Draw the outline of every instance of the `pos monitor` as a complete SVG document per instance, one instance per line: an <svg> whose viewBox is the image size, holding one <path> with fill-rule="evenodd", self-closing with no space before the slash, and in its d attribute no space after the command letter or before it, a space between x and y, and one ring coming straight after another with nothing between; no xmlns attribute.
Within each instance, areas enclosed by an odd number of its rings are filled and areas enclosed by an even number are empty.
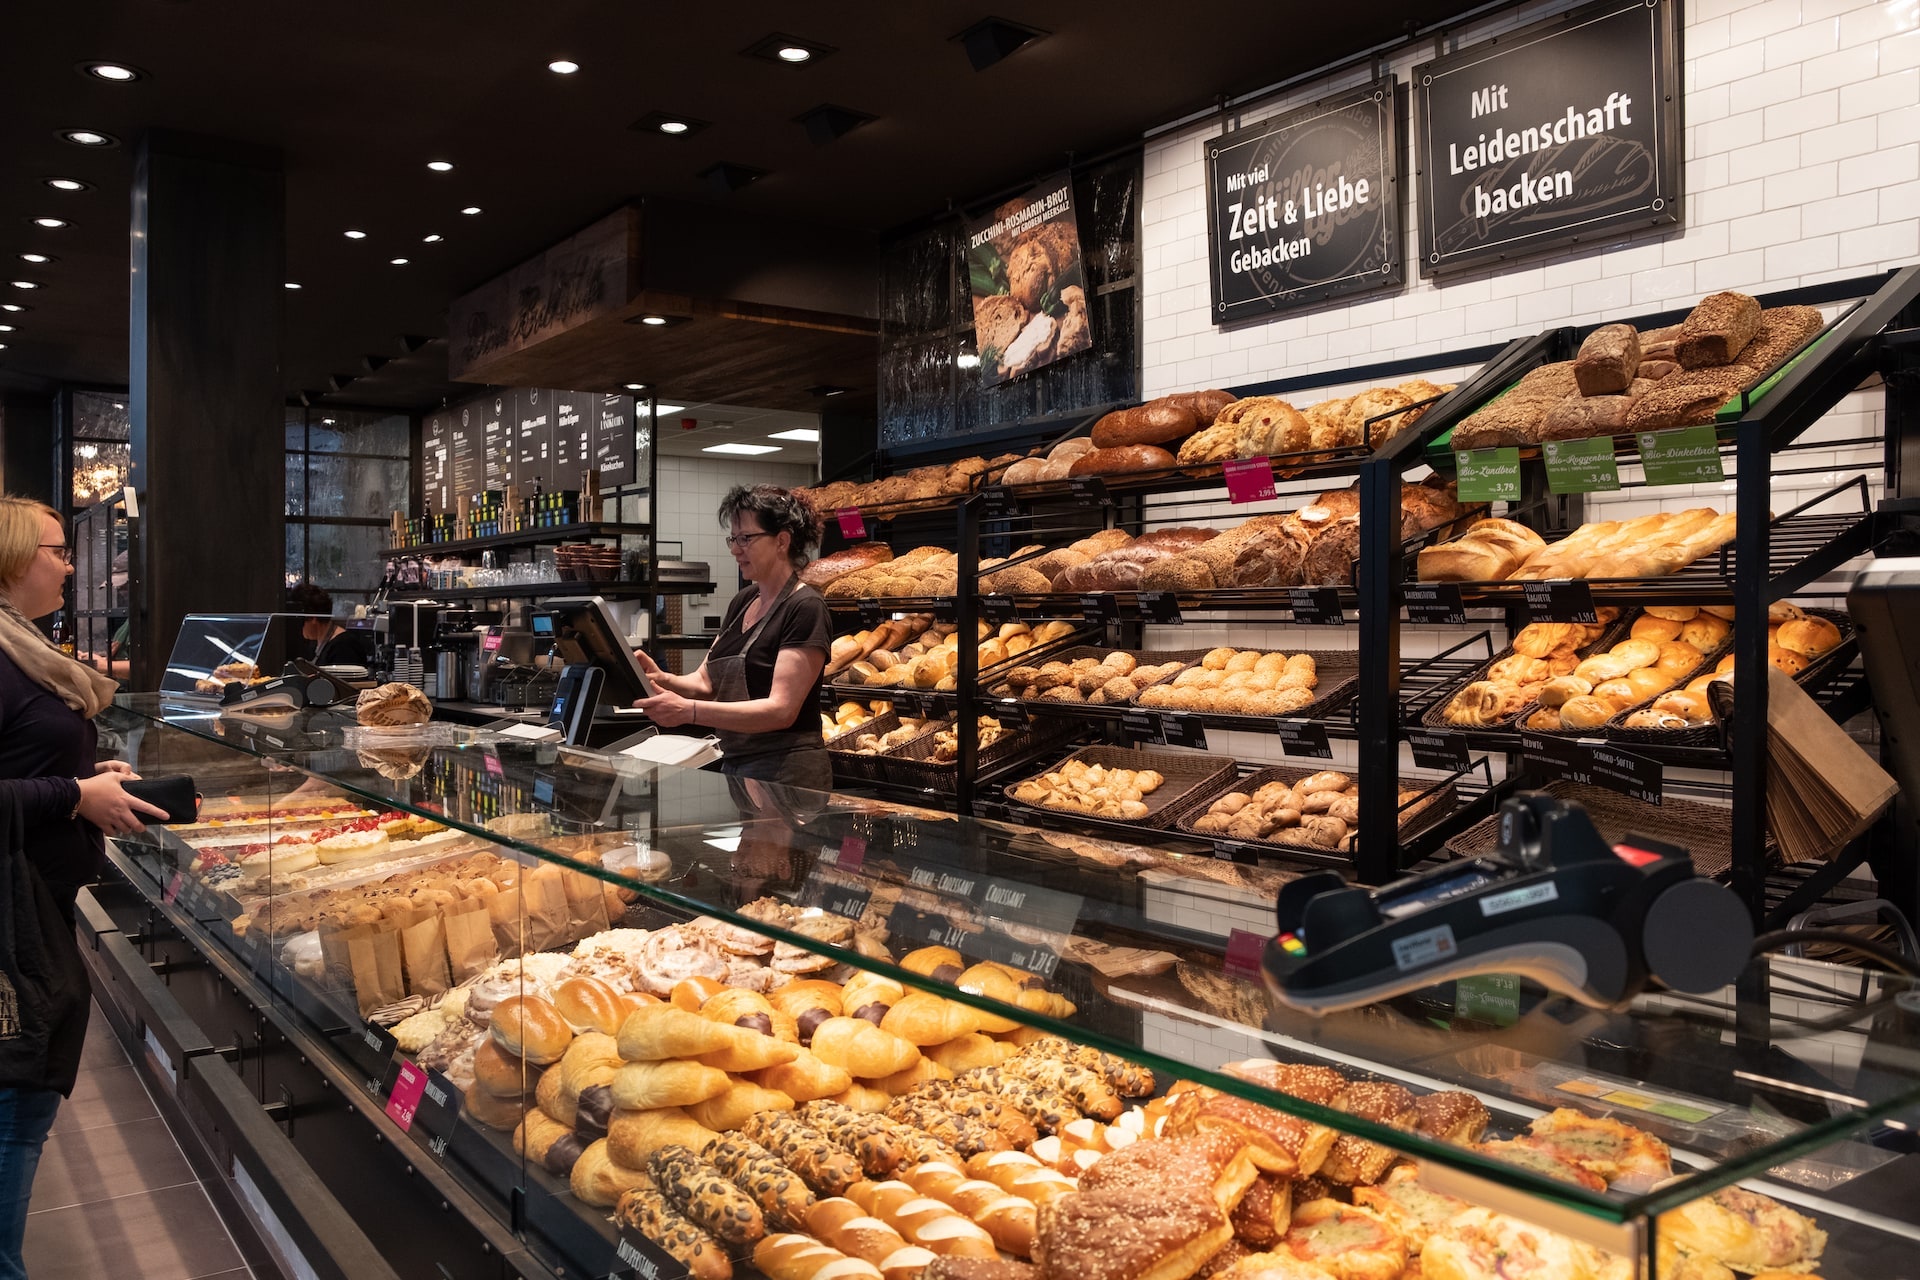
<svg viewBox="0 0 1920 1280"><path fill-rule="evenodd" d="M629 711L634 700L653 696L654 690L627 643L624 634L602 596L549 599L543 607L552 617L554 647L565 664L586 663L598 668L605 677L600 700L618 711Z"/></svg>

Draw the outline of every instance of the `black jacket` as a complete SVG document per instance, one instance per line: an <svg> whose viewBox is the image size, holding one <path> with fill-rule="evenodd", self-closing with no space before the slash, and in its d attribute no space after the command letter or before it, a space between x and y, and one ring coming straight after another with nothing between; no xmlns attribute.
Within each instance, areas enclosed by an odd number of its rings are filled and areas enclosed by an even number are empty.
<svg viewBox="0 0 1920 1280"><path fill-rule="evenodd" d="M0 1087L51 1089L69 1095L78 1073L90 1007L88 981L70 917L64 913L26 853L23 793L28 789L20 781L0 780Z"/></svg>

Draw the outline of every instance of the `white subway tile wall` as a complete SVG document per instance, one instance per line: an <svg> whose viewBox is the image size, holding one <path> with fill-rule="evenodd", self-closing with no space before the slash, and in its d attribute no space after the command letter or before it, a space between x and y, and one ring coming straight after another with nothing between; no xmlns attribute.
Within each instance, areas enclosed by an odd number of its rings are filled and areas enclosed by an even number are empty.
<svg viewBox="0 0 1920 1280"><path fill-rule="evenodd" d="M690 632L699 632L703 615L718 615L740 586L737 569L724 543L726 531L718 522L716 512L725 493L735 485L768 483L786 487L812 485L817 477L815 466L742 459L725 461L662 456L659 460L658 536L663 543L681 543L684 559L706 562L712 569L716 590L712 595L686 598L685 625ZM673 547L665 546L661 555L671 555ZM690 654L688 669L697 661Z"/></svg>
<svg viewBox="0 0 1920 1280"><path fill-rule="evenodd" d="M1201 145L1218 130L1212 122L1152 140L1146 145L1142 204L1144 393L1149 396L1210 385L1244 384L1469 346L1502 342L1556 323L1593 323L1618 315L1682 308L1717 288L1768 292L1905 265L1920 255L1920 30L1913 6L1864 0L1708 0L1686 6L1686 226L1661 238L1620 241L1567 252L1552 261L1433 282L1414 278L1398 296L1329 306L1233 331L1210 324ZM1249 125L1365 79L1371 71L1355 70L1261 105L1243 118ZM1527 6L1458 33L1470 45L1566 7ZM1392 59L1390 69L1404 81L1425 51ZM1410 202L1404 234L1410 258L1418 235ZM1303 404L1340 391L1332 386L1298 397ZM1783 496L1816 481L1778 485Z"/></svg>

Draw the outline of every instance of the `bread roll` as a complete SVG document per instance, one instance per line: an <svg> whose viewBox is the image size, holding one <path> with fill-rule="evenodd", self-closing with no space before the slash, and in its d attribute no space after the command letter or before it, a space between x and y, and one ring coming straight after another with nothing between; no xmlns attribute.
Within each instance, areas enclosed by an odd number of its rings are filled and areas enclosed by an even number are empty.
<svg viewBox="0 0 1920 1280"><path fill-rule="evenodd" d="M1702 653L1717 649L1724 642L1731 631L1731 625L1725 620L1711 614L1703 614L1684 624L1679 639Z"/></svg>
<svg viewBox="0 0 1920 1280"><path fill-rule="evenodd" d="M519 1057L505 1053L496 1041L489 1038L478 1045L473 1058L473 1072L475 1083L483 1090L496 1098L516 1100L532 1095L542 1074L539 1068L529 1066Z"/></svg>
<svg viewBox="0 0 1920 1280"><path fill-rule="evenodd" d="M1595 696L1569 698L1559 709L1563 726L1570 729L1596 728L1605 724L1618 710L1612 703Z"/></svg>
<svg viewBox="0 0 1920 1280"><path fill-rule="evenodd" d="M1778 646L1807 657L1820 656L1840 644L1842 637L1838 627L1827 619L1816 616L1806 616L1781 623L1774 639Z"/></svg>
<svg viewBox="0 0 1920 1280"><path fill-rule="evenodd" d="M1657 644L1663 644L1674 640L1680 636L1683 623L1666 618L1657 617L1649 613L1635 620L1630 631L1631 638L1648 640Z"/></svg>
<svg viewBox="0 0 1920 1280"><path fill-rule="evenodd" d="M531 1064L544 1065L558 1061L573 1038L574 1031L551 1002L536 996L513 996L499 1002L493 1009L490 1022L490 1035L505 1054L523 1058Z"/></svg>
<svg viewBox="0 0 1920 1280"><path fill-rule="evenodd" d="M570 979L554 989L553 1002L555 1008L575 1032L594 1031L616 1037L628 1013L627 1005L621 995L608 985L597 979L581 977Z"/></svg>

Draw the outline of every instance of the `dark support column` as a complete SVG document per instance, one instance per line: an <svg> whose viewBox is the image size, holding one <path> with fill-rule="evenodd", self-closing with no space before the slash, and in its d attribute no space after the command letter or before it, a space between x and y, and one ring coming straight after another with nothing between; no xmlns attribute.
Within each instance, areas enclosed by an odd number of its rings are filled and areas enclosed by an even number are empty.
<svg viewBox="0 0 1920 1280"><path fill-rule="evenodd" d="M130 378L132 473L144 526L140 546L141 607L133 620L133 690L152 690L184 614L278 609L283 593L285 487L281 347L284 278L284 180L278 152L204 137L155 131L141 140L135 156L131 242Z"/></svg>
<svg viewBox="0 0 1920 1280"><path fill-rule="evenodd" d="M55 423L54 418L55 396L50 393L8 393L0 410L0 485L6 493L46 502L63 512L68 507L56 491L54 455Z"/></svg>

